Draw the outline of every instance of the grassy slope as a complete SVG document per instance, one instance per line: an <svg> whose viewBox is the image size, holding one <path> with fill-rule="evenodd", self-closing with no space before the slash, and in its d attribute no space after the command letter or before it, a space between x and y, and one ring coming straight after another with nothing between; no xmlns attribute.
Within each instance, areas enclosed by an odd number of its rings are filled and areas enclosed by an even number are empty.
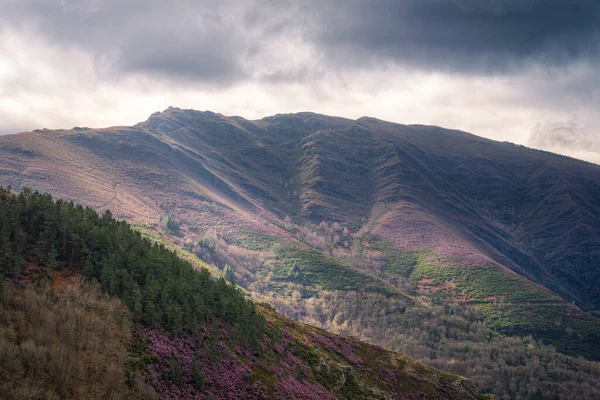
<svg viewBox="0 0 600 400"><path fill-rule="evenodd" d="M213 275L217 276L221 275L220 271L213 265L205 262L195 255L186 250L173 236L169 236L167 232L160 232L155 229L157 228L151 228L146 225L139 224L141 225L133 225L134 229L140 232L145 237L156 243L161 244L170 250L177 252L178 256L198 268L207 268Z"/></svg>
<svg viewBox="0 0 600 400"><path fill-rule="evenodd" d="M328 291L342 290L361 291L377 293L388 296L397 295L403 295L391 287L386 285L381 281L371 276L344 265L333 258L325 256L322 252L291 247L282 247L275 252L276 264L274 276L275 280L287 281L300 284L308 290L318 288ZM408 296L403 297L408 300Z"/></svg>
<svg viewBox="0 0 600 400"><path fill-rule="evenodd" d="M259 310L269 321L282 329L285 335L291 335L291 342L294 353L308 364L314 379L342 399L385 398L391 393L396 393L409 398L458 398L463 399L488 398L484 395L474 395L471 383L462 378L435 370L397 353L386 351L381 347L369 345L350 338L345 338L305 324L299 323L278 314L273 308L267 305L261 305Z"/></svg>
<svg viewBox="0 0 600 400"><path fill-rule="evenodd" d="M583 312L574 305L566 304L560 297L516 274L505 271L494 266L467 269L454 267L446 261L425 256L421 254L409 279L423 292L430 293L444 301L457 301L472 305L484 315L489 326L505 333L521 336L530 335L556 347L559 351L574 355L583 354L592 359L600 359L600 350L597 337L599 327L598 320L592 316Z"/></svg>
<svg viewBox="0 0 600 400"><path fill-rule="evenodd" d="M293 234L281 220L287 214L298 223L336 220L352 229L373 232L402 251L431 252L443 261L428 270L423 262L417 272L437 281L458 281L459 299L467 295L491 316L501 309L504 317L489 322L501 329L519 325L518 333L532 331L545 335L536 327L550 314L562 323L558 329L597 331L598 322L576 308L567 305L524 279L517 278L508 268L561 294L564 298L594 309L597 294L597 253L588 250L597 248L599 169L594 165L434 127L403 126L366 118L353 121L307 113L277 116L254 122L212 114L170 109L133 128L44 132L1 137L2 184L35 186L100 209L111 207L117 215L141 223L160 224L160 218L170 214L182 222L185 234L195 240L211 228L234 241L243 242L253 235L288 239ZM308 269L309 286L342 282L349 270L336 262L331 270L320 256L303 255L307 262L299 263L298 269ZM504 302L482 298L496 282L513 281L514 285L498 286L491 297L510 299L516 294L532 297L536 301ZM386 287L368 274L351 283L355 286ZM388 262L388 273L408 274L400 262ZM262 250L268 260L277 261L270 253L271 245L265 245ZM287 284L303 284L287 275ZM474 267L488 272L471 272ZM286 270L288 262L279 263Z"/></svg>

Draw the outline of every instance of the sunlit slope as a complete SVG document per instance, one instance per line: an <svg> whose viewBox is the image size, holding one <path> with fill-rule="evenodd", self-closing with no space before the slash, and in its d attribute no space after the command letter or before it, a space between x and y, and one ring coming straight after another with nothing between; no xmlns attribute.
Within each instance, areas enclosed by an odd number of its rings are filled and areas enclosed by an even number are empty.
<svg viewBox="0 0 600 400"><path fill-rule="evenodd" d="M593 313L600 305L600 166L438 127L398 125L370 118L351 120L310 113L279 115L255 121L206 112L170 108L133 127L34 132L0 137L0 184L35 187L100 209L111 208L116 215L160 232L167 216L179 220L184 232L164 239L183 246L188 238L194 243L212 231L230 245L250 250L265 266L236 272L251 292L260 280L271 279L265 291L289 297L299 288L304 301L320 291L338 290L348 272L361 278L342 288L344 293L359 292L365 287L380 287L372 296L387 296L410 306L408 295L437 293L458 302L475 304L489 316L489 324L511 334L533 334L572 353L594 358L600 323L585 310ZM396 275L413 285L415 292L390 284L393 274L354 262L350 252L384 243L401 252L421 254L420 263L408 273ZM336 223L348 231L319 244L300 232L323 222ZM321 271L314 257L300 252L290 259L280 246L319 252L338 260L339 268ZM583 340L569 340L572 331L584 335ZM258 247L247 246L250 238L260 237Z"/></svg>

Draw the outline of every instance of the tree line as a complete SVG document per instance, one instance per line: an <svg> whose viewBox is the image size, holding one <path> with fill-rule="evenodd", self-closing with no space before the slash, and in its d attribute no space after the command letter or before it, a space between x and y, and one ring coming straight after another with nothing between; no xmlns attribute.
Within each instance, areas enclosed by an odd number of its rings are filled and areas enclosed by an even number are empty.
<svg viewBox="0 0 600 400"><path fill-rule="evenodd" d="M64 268L81 271L85 278L99 281L104 291L110 295L121 297L132 313L134 320L150 327L163 329L175 336L193 332L203 325L216 322L223 322L233 327L238 342L256 348L266 328L265 318L257 313L252 302L245 297L242 292L222 279L214 279L206 269L196 270L190 263L177 257L176 253L150 241L125 222L115 220L109 210L100 215L93 209L62 200L54 200L51 195L24 188L19 194L13 193L10 188L0 188L0 277L16 277L23 273L29 264L55 269Z"/></svg>

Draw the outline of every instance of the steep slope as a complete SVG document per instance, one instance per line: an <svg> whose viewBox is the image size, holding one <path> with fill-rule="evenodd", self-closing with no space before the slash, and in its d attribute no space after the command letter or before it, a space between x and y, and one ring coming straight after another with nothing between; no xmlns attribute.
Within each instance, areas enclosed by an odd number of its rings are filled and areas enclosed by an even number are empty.
<svg viewBox="0 0 600 400"><path fill-rule="evenodd" d="M407 161L412 156L406 155L412 145L416 148L411 155L419 160L403 167L402 172L412 168L424 183L395 188L392 193L397 196L410 195L420 201L408 201L417 205L452 227L456 235L465 240L477 250L504 265L545 285L591 310L598 309L598 230L600 198L600 167L585 162L504 143L498 143L461 132L444 130L439 128L415 126L404 129L403 134L398 136L398 125L363 118L360 123L372 130L384 133L397 146L386 155Z"/></svg>
<svg viewBox="0 0 600 400"><path fill-rule="evenodd" d="M434 218L432 233L420 228L415 232L390 232L385 238L396 242L401 235L412 241L419 236L426 236L425 241L409 244L402 247L429 247L441 237L454 237L450 245L468 247L473 256L483 255L528 277L593 311L600 305L598 258L600 247L599 219L600 195L600 167L580 161L481 138L462 132L423 126L404 126L366 118L353 121L307 113L269 118L253 123L241 119L170 109L137 126L164 135L206 157L205 163L234 185L235 189L251 202L270 205L267 209L318 222L322 220L359 224L370 218L377 231L377 212L382 206L407 207L415 210L398 212L398 220L413 212L424 213L418 219ZM457 249L448 256L464 257L464 249Z"/></svg>
<svg viewBox="0 0 600 400"><path fill-rule="evenodd" d="M294 318L405 351L433 364L437 358L449 358L441 367L452 371L459 362L447 335L419 335L423 326L438 326L440 332L448 332L429 311L417 316L419 323L408 322L404 310L431 310L442 302L451 305L442 318L471 315L487 329L519 336L529 335L566 353L600 360L600 321L591 315L599 309L600 199L600 166L437 127L398 125L370 118L351 120L308 113L275 116L256 121L206 112L170 108L133 127L33 132L0 137L0 184L33 187L103 210L110 207L117 216L129 219L146 235L199 256L212 268L236 280L256 298L268 302ZM467 340L482 344L482 329L474 339L472 319L459 329ZM180 232L165 228L167 219L177 221ZM428 349L425 353L406 344L415 340ZM495 379L512 379L505 376L477 381L484 386ZM490 352L490 362L499 362Z"/></svg>
<svg viewBox="0 0 600 400"><path fill-rule="evenodd" d="M0 373L3 398L36 398L45 397L75 398L262 399L394 399L398 398L473 399L489 397L476 394L472 384L464 378L433 369L399 354L289 320L265 305L258 309L235 288L180 259L172 252L143 238L124 222L114 220L107 211L101 217L92 210L26 190L17 196L0 187L0 283L3 292L0 301ZM99 290L122 301L102 295Z"/></svg>

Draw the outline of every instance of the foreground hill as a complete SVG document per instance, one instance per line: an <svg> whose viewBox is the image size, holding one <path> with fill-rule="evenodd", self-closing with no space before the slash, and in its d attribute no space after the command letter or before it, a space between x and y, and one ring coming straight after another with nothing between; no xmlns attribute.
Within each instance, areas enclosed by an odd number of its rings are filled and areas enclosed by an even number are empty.
<svg viewBox="0 0 600 400"><path fill-rule="evenodd" d="M9 398L138 398L289 399L293 398L314 399L477 399L472 384L463 378L432 369L402 355L289 320L267 306L256 308L242 293L221 279L215 280L204 270L198 271L170 251L143 238L125 223L114 220L108 211L99 217L93 210L28 191L16 196L0 187L0 251L3 294L0 303L0 370L2 393ZM81 281L80 273L86 280L98 281L100 285ZM111 297L101 296L100 289Z"/></svg>
<svg viewBox="0 0 600 400"><path fill-rule="evenodd" d="M210 113L170 108L135 126L100 129L45 130L0 137L0 185L31 186L103 211L109 207L118 217L129 219L141 232L181 252L187 258L235 281L256 299L270 303L290 317L408 353L439 368L472 377L481 389L512 397L536 394L538 387L554 393L570 393L569 374L534 373L532 368L519 368L547 356L566 370L588 368L549 349L550 353L529 352L533 345L552 344L562 353L600 360L600 321L592 315L599 309L600 199L600 167L585 162L436 127L398 125L369 118L351 120L308 113L275 116L256 121ZM509 360L515 352L527 355L517 363ZM473 369L473 360L487 367L482 371ZM523 338L510 343L505 334Z"/></svg>

